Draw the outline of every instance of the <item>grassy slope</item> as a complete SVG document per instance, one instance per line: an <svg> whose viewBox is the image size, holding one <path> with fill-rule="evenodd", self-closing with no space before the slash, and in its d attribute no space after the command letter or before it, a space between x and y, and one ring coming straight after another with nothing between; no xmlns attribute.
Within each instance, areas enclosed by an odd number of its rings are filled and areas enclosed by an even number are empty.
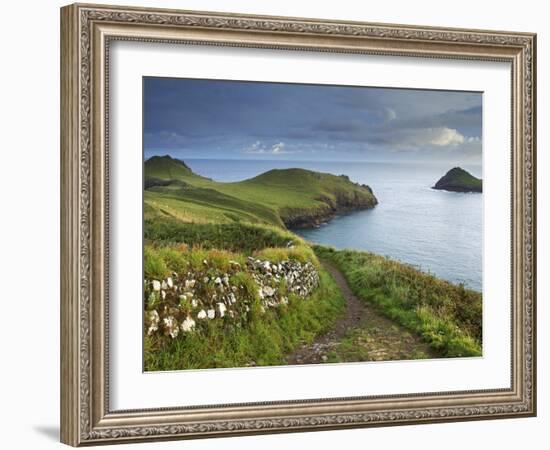
<svg viewBox="0 0 550 450"><path fill-rule="evenodd" d="M145 162L145 176L163 180L188 178L194 175L190 168L182 162L174 159L168 156L154 156Z"/></svg>
<svg viewBox="0 0 550 450"><path fill-rule="evenodd" d="M223 320L199 322L194 333L182 333L174 340L160 336L145 336L145 371L170 370L271 365L285 364L285 356L301 343L310 342L320 333L328 331L340 317L345 307L345 302L337 286L329 274L320 267L311 249L305 245L298 245L293 248L267 248L253 252L255 256L277 262L288 258L302 261L314 261L320 269L320 286L310 298L302 299L289 294L289 304L261 312L258 291L249 274L244 271L236 275L244 285L248 286L247 295L253 311L244 326L236 326L235 322ZM200 269L203 265L202 261L207 259L212 270L226 270L230 260L244 264L244 254L215 250L190 249L172 246L147 245L145 249L145 265L144 270L146 278L162 278L174 271L183 272Z"/></svg>
<svg viewBox="0 0 550 450"><path fill-rule="evenodd" d="M369 202L376 201L370 191L351 183L345 178L296 169L270 171L257 177L237 183L218 183L195 174L184 164L169 157L157 157L146 163L146 175L150 182L145 194L145 276L161 278L164 273L181 270L182 261L186 260L201 263L211 250L217 251L218 265L228 258L240 260L252 253L273 260L285 257L317 261L308 244L285 228L284 221L296 211L330 209L336 201L344 205L359 195ZM229 329L223 323L209 322L196 332L180 336L174 340L145 336L145 362L147 370L163 370L193 368L242 366L253 363L259 365L284 364L284 357L301 343L311 341L318 335L331 328L342 314L345 302L336 284L327 272L321 269L321 284L317 293L308 300L292 302L287 307L258 316L249 327ZM400 264L370 254L354 252L340 252L328 254L328 250L319 249L321 255L334 261L344 273L357 295L378 305L390 318L421 334L435 348L450 356L480 354L481 324L481 303L479 294L469 303L472 293ZM290 240L295 245L294 251L286 248ZM233 252L220 258L219 250Z"/></svg>
<svg viewBox="0 0 550 450"><path fill-rule="evenodd" d="M237 183L218 183L195 174L183 163L168 157L154 157L145 163L146 189L144 194L145 244L144 277L161 279L173 271L185 271L206 258L212 266L222 266L230 260L242 261L250 254L273 261L288 259L313 262L320 269L320 286L312 296L304 300L289 296L289 304L273 310L269 309L263 314L256 313L248 326L235 327L226 321L202 321L194 333L182 333L174 340L161 335L145 336L145 370L176 370L180 369L284 364L286 355L300 344L312 341L318 334L329 330L341 316L345 308L345 301L336 284L328 273L321 268L312 250L302 239L285 229L282 212L287 205L301 209L313 210L331 207L349 194L351 201L358 197L366 202L376 202L370 190L352 183L344 178L298 170L269 172L263 176ZM250 289L251 303L256 302L257 289ZM249 276L243 272L244 281Z"/></svg>
<svg viewBox="0 0 550 450"><path fill-rule="evenodd" d="M223 223L243 221L245 222L269 224L283 227L283 222L290 222L300 215L327 215L336 208L359 207L373 207L377 202L370 189L351 182L347 178L300 169L273 170L251 179L233 183L221 183L196 175L183 163L167 156L150 158L145 164L145 179L174 180L172 184L165 186L154 186L145 191L145 203L157 211L164 207L164 213L189 222L210 222Z"/></svg>
<svg viewBox="0 0 550 450"><path fill-rule="evenodd" d="M481 294L436 278L407 265L371 253L346 250L338 251L325 247L316 246L315 250L318 255L336 264L346 278L351 288L357 296L377 306L382 313L409 329L419 334L436 350L449 357L468 356L481 356L482 322L482 303Z"/></svg>
<svg viewBox="0 0 550 450"><path fill-rule="evenodd" d="M145 229L145 241L164 245L171 244L185 244L194 248L213 249L220 249L249 254L258 250L270 247L286 247L291 242L296 245L305 245L304 241L294 234L274 226L257 225L242 223L186 223L170 218L147 221Z"/></svg>

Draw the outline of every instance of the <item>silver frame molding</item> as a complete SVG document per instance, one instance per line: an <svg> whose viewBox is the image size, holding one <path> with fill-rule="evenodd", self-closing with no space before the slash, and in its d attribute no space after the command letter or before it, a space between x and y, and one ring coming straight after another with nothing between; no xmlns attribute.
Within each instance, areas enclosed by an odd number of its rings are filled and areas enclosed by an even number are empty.
<svg viewBox="0 0 550 450"><path fill-rule="evenodd" d="M526 33L442 28L169 10L75 4L61 8L61 441L73 446L157 440L322 430L361 427L534 416L536 412L536 265L535 157L536 137L536 34ZM109 44L114 40L127 40L294 50L476 60L507 61L512 67L512 185L512 268L512 355L511 359L512 383L509 389L326 399L148 410L114 411L109 409L108 386L108 204L108 80Z"/></svg>

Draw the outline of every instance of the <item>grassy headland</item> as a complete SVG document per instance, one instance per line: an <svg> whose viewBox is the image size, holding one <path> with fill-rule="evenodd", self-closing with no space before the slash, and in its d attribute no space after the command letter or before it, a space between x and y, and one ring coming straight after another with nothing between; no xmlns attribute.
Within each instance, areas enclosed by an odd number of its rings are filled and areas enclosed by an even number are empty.
<svg viewBox="0 0 550 450"><path fill-rule="evenodd" d="M195 174L184 162L166 156L151 158L145 162L144 198L145 240L144 276L150 290L145 300L146 327L156 332L145 333L145 370L162 370L284 364L286 355L298 345L312 341L316 336L329 330L344 312L345 301L333 279L321 266L310 246L286 228L326 220L341 211L374 207L377 202L370 188L351 182L347 177L318 173L300 169L272 170L249 180L233 183L220 183ZM270 291L277 287L277 298L285 301L266 309L261 290L257 288L258 274L245 265L248 258L275 263L314 264L319 275L319 285L305 298L288 289L285 281L267 287ZM225 277L238 302L235 307L245 308L232 317L217 310L219 303L209 303L211 297L222 296L212 280ZM179 278L186 285L192 282L195 288L192 292L177 292L170 301L173 290L165 286L157 292L151 290L153 280L168 280L172 283ZM219 320L206 320L200 311L209 311ZM178 332L174 325L192 328L192 332Z"/></svg>
<svg viewBox="0 0 550 450"><path fill-rule="evenodd" d="M338 176L301 169L293 169L271 170L253 178L238 182L222 183L194 174L184 163L169 156L155 156L145 162L145 202L147 206L146 217L153 215L163 215L172 216L185 222L210 223L226 223L243 222L272 225L282 228L312 225L329 219L340 212L356 209L372 208L378 203L370 187L351 182L345 175Z"/></svg>
<svg viewBox="0 0 550 450"><path fill-rule="evenodd" d="M419 335L441 354L448 356L471 356L481 354L481 295L415 270L408 266L368 253L345 251L339 252L321 247L313 247L288 229L293 227L314 225L344 211L374 207L378 201L368 186L351 182L345 175L337 176L300 169L272 170L251 179L232 183L221 183L195 174L184 162L165 156L151 158L145 162L144 198L145 356L145 370L167 370L285 364L285 358L299 346L312 341L332 328L345 312L346 302L338 285L320 263L318 257L331 261L342 271L356 295L363 301L375 304L391 319ZM296 271L313 267L316 272L316 282L304 291L290 285ZM354 335L350 334L340 356L332 354L331 361L349 360L350 343ZM285 277L276 272L275 265L291 268ZM273 266L266 273L262 266L268 262Z"/></svg>

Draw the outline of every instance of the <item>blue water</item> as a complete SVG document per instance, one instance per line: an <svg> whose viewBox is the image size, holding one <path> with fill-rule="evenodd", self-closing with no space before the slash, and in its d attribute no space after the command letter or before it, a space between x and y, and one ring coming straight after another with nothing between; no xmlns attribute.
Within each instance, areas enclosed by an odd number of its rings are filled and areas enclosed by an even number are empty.
<svg viewBox="0 0 550 450"><path fill-rule="evenodd" d="M416 266L446 280L464 283L467 287L482 291L482 228L483 194L457 193L429 189L437 180L452 167L448 164L390 163L286 161L185 160L194 172L219 181L236 181L252 177L274 168L299 167L338 175L347 174L351 180L370 185L380 203L373 209L351 213L337 217L318 228L293 230L307 240L341 249L346 248L370 251ZM481 166L461 166L477 177L482 177Z"/></svg>

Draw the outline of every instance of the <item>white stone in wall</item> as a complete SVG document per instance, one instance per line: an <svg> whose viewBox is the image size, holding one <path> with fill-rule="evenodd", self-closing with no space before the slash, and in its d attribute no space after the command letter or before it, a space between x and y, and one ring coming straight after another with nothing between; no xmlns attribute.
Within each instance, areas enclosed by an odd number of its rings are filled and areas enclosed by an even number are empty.
<svg viewBox="0 0 550 450"><path fill-rule="evenodd" d="M263 292L264 296L271 297L275 294L275 289L269 286L264 286L263 288Z"/></svg>
<svg viewBox="0 0 550 450"><path fill-rule="evenodd" d="M149 325L148 328L147 334L150 335L158 330L158 325L160 321L160 318L158 313L155 309L151 311L147 311L146 314L146 320Z"/></svg>
<svg viewBox="0 0 550 450"><path fill-rule="evenodd" d="M192 331L195 327L195 322L191 317L187 316L187 318L182 322L181 326L181 330L184 332L188 332Z"/></svg>
<svg viewBox="0 0 550 450"><path fill-rule="evenodd" d="M165 327L165 333L169 335L171 338L175 338L178 336L179 332L177 321L173 316L168 316L163 319L164 329Z"/></svg>

